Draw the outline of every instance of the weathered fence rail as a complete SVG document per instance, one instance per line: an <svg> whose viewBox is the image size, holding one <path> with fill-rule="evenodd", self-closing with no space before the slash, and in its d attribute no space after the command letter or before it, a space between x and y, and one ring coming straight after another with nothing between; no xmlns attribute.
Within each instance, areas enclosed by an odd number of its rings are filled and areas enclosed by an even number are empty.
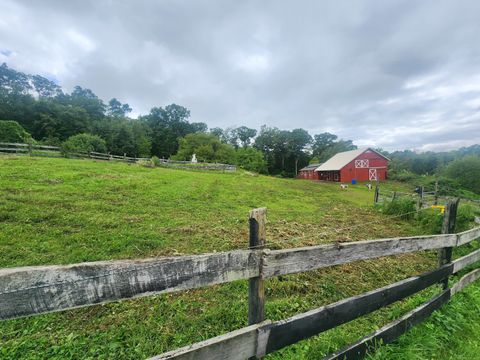
<svg viewBox="0 0 480 360"><path fill-rule="evenodd" d="M60 147L34 144L12 143L8 143L0 142L0 153L29 155L31 156L54 157L81 158L86 158L98 160L113 161L120 161L130 163L134 163L140 161L151 161L151 158L131 157L125 155L114 155L109 153L91 152L71 152L65 153ZM189 161L178 161L167 159L158 159L161 166L172 167L177 169L196 170L212 170L232 172L236 171L236 166L234 165L217 163L209 163L203 162L193 163Z"/></svg>
<svg viewBox="0 0 480 360"><path fill-rule="evenodd" d="M0 319L9 319L154 294L195 288L249 278L249 326L220 336L157 356L152 359L243 359L262 356L372 312L416 293L433 285L441 283L450 276L480 261L480 249L453 261L446 259L447 263L425 273L276 322L265 320L264 306L265 300L264 279L280 275L297 273L350 262L419 251L452 248L463 245L480 238L480 227L460 233L361 241L272 251L265 248L266 244L265 229L266 209L256 209L250 213L250 250L246 250L177 257L166 257L138 260L95 262L60 266L38 266L0 269ZM450 288L445 288L440 294L397 320L360 340L356 343L329 356L328 359L358 359L380 340L387 342L393 340L449 300L451 296L480 278L480 268L465 275ZM451 221L451 215L446 215L445 222Z"/></svg>

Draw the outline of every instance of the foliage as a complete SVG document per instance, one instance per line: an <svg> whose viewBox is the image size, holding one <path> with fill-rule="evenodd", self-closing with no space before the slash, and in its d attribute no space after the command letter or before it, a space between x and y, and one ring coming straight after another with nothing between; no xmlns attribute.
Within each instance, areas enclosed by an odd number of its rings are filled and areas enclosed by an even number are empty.
<svg viewBox="0 0 480 360"><path fill-rule="evenodd" d="M382 210L384 214L398 216L403 219L407 220L409 219L413 219L416 208L415 201L409 198L398 198L387 202L382 205Z"/></svg>
<svg viewBox="0 0 480 360"><path fill-rule="evenodd" d="M105 140L96 135L86 133L73 135L65 141L62 145L62 151L66 154L72 153L93 152L106 153L107 149Z"/></svg>
<svg viewBox="0 0 480 360"><path fill-rule="evenodd" d="M477 336L480 331L480 313L479 309L480 285L477 281L457 294L445 305L439 310L434 312L430 317L410 330L393 343L380 346L373 351L367 356L367 360L400 360L409 359L413 360L434 359L477 359L480 352L480 343Z"/></svg>
<svg viewBox="0 0 480 360"><path fill-rule="evenodd" d="M426 232L433 234L440 234L441 232L444 217L438 209L424 209L418 213L417 219Z"/></svg>
<svg viewBox="0 0 480 360"><path fill-rule="evenodd" d="M410 171L405 169L397 170L391 166L389 170L388 175L389 179L395 180L403 182L411 182L417 179L418 175L415 174Z"/></svg>
<svg viewBox="0 0 480 360"><path fill-rule="evenodd" d="M9 120L0 120L0 142L23 143L30 143L32 140L31 136L18 122Z"/></svg>
<svg viewBox="0 0 480 360"><path fill-rule="evenodd" d="M245 148L251 144L252 139L256 136L257 132L255 129L249 128L245 126L242 126L238 128L237 127L236 132L238 138L244 148Z"/></svg>
<svg viewBox="0 0 480 360"><path fill-rule="evenodd" d="M193 154L196 154L196 156L199 161L212 162L218 162L228 164L235 164L235 149L230 145L222 143L220 141L217 137L211 134L201 133L196 133L194 134L189 134L179 140L179 149L176 155L172 157L175 160L191 161Z"/></svg>
<svg viewBox="0 0 480 360"><path fill-rule="evenodd" d="M295 129L291 131L283 130L276 128L272 128L265 126L262 126L259 134L255 140L254 147L263 152L268 165L268 172L272 174L292 177L296 175L297 170L308 164L310 155L308 151L308 147L311 142L311 137L305 129Z"/></svg>
<svg viewBox="0 0 480 360"><path fill-rule="evenodd" d="M338 136L327 132L321 134L315 135L312 147L313 153L318 162L324 162L326 161L337 153L357 149L357 145L356 147L351 140L337 140Z"/></svg>
<svg viewBox="0 0 480 360"><path fill-rule="evenodd" d="M475 217L480 215L479 208L474 206L471 204L462 204L461 201L457 211L457 214L455 228L455 232L461 232L470 229L474 224Z"/></svg>
<svg viewBox="0 0 480 360"><path fill-rule="evenodd" d="M456 179L461 186L466 189L480 194L480 156L468 156L463 158L455 160L448 165L445 170L445 173L449 178Z"/></svg>
<svg viewBox="0 0 480 360"><path fill-rule="evenodd" d="M132 111L132 110L128 104L123 104L115 98L113 98L108 102L107 113L108 115L114 117L124 117L129 113Z"/></svg>
<svg viewBox="0 0 480 360"><path fill-rule="evenodd" d="M236 153L236 164L246 170L252 171L264 174L266 174L268 170L267 168L267 164L261 152L255 149L250 147L244 148L239 148Z"/></svg>
<svg viewBox="0 0 480 360"><path fill-rule="evenodd" d="M139 120L144 122L149 126L152 142L152 154L167 158L176 153L179 147L179 139L188 134L193 133L199 130L204 130L206 126L199 126L200 123L192 124L187 121L190 116L190 111L184 107L176 104L171 104L164 108L160 107L155 107L151 109L150 114L140 117Z"/></svg>
<svg viewBox="0 0 480 360"><path fill-rule="evenodd" d="M160 166L161 165L161 161L160 160L157 156L153 156L151 159L152 164L156 167Z"/></svg>

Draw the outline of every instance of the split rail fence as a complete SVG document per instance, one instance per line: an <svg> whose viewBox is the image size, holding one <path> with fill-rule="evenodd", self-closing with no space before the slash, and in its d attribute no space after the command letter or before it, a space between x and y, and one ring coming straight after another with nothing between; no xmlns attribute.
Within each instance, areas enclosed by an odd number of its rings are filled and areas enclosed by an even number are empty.
<svg viewBox="0 0 480 360"><path fill-rule="evenodd" d="M266 208L257 209L250 211L250 249L199 255L131 260L82 263L63 266L37 266L0 269L0 319L4 320L69 309L124 299L196 288L244 279L249 281L249 326L151 358L156 360L165 359L237 359L258 358L292 344L343 324L405 298L436 284L443 285L443 290L430 300L391 323L372 333L355 343L330 355L325 359L357 359L362 357L380 341L386 343L393 340L449 301L450 297L480 277L480 268L470 271L449 288L448 281L450 276L480 261L480 248L452 262L452 249L480 238L480 227L457 234L453 233L458 200L449 203L445 212L442 234L436 235L392 238L277 250L266 249ZM298 273L361 260L436 249L439 255L439 266L428 272L355 296L275 322L265 319L265 297L264 280L275 276Z"/></svg>
<svg viewBox="0 0 480 360"><path fill-rule="evenodd" d="M43 145L18 143L10 143L0 142L0 153L35 156L46 157L50 157L85 158L98 160L117 161L131 163L135 163L139 161L150 161L152 158L130 157L123 155L114 155L109 153L91 152L74 152L64 153L60 147ZM199 162L195 163L188 161L178 161L167 159L159 159L160 166L170 167L179 169L194 170L216 170L232 172L236 171L236 166L227 164Z"/></svg>

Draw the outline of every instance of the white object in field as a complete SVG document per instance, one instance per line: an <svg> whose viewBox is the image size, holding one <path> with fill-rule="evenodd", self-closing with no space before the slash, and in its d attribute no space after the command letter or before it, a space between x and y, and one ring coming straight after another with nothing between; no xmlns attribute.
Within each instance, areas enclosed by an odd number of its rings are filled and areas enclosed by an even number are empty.
<svg viewBox="0 0 480 360"><path fill-rule="evenodd" d="M372 188L372 184L370 183L369 183L367 184L366 185L369 190L373 189Z"/></svg>
<svg viewBox="0 0 480 360"><path fill-rule="evenodd" d="M197 161L196 154L193 154L191 161L193 163L197 163Z"/></svg>
<svg viewBox="0 0 480 360"><path fill-rule="evenodd" d="M342 190L346 190L348 187L348 185L346 184L340 184L340 186Z"/></svg>

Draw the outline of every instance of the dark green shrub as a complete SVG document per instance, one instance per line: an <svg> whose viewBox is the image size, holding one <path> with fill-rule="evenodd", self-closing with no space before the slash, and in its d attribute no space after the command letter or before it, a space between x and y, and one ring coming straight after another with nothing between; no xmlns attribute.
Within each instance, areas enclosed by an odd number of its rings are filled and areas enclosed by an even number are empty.
<svg viewBox="0 0 480 360"><path fill-rule="evenodd" d="M31 143L33 140L31 136L20 124L15 121L7 120L0 120L0 142L21 143Z"/></svg>
<svg viewBox="0 0 480 360"><path fill-rule="evenodd" d="M267 163L262 152L256 149L252 148L238 148L236 156L236 163L245 170L252 171L265 174L268 172L267 167Z"/></svg>
<svg viewBox="0 0 480 360"><path fill-rule="evenodd" d="M99 136L86 133L79 134L69 137L62 145L62 151L64 154L73 153L86 153L94 151L94 152L105 153L107 152L106 141L99 137Z"/></svg>
<svg viewBox="0 0 480 360"><path fill-rule="evenodd" d="M424 209L418 213L417 219L428 234L437 234L441 233L442 226L444 217L440 210L436 209Z"/></svg>
<svg viewBox="0 0 480 360"><path fill-rule="evenodd" d="M467 230L471 228L474 222L475 218L479 214L479 209L470 204L460 204L457 213L455 232L461 232Z"/></svg>
<svg viewBox="0 0 480 360"><path fill-rule="evenodd" d="M157 167L161 165L161 161L160 160L157 156L153 156L151 159L151 161L153 165L153 166Z"/></svg>
<svg viewBox="0 0 480 360"><path fill-rule="evenodd" d="M393 171L389 172L389 179L404 182L410 182L418 178L418 175L415 174L407 170L402 170L398 171Z"/></svg>
<svg viewBox="0 0 480 360"><path fill-rule="evenodd" d="M416 210L416 206L415 201L409 198L401 198L388 202L384 203L382 206L382 210L384 214L398 216L403 219L413 219Z"/></svg>
<svg viewBox="0 0 480 360"><path fill-rule="evenodd" d="M480 194L480 156L469 156L455 160L448 165L445 169L445 175L450 178L456 180L460 184L462 188L469 190L478 194Z"/></svg>

